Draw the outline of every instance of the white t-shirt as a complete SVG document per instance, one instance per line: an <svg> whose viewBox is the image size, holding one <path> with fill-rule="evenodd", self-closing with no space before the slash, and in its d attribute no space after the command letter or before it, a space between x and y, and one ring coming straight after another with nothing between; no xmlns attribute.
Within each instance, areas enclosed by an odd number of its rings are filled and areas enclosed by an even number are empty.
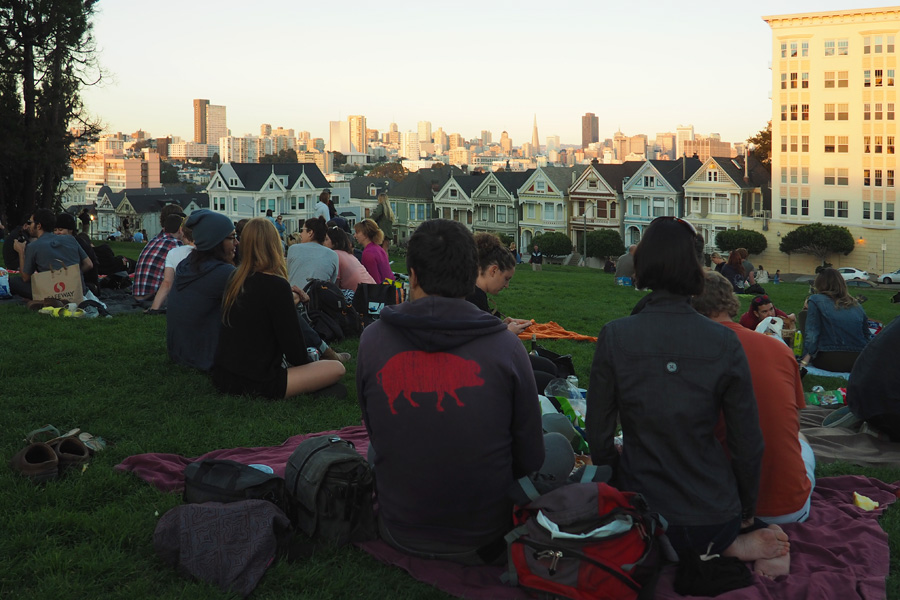
<svg viewBox="0 0 900 600"><path fill-rule="evenodd" d="M185 245L181 246L178 246L172 249L167 253L165 261L165 268L171 268L174 270L180 262L190 254L194 247L189 245Z"/></svg>

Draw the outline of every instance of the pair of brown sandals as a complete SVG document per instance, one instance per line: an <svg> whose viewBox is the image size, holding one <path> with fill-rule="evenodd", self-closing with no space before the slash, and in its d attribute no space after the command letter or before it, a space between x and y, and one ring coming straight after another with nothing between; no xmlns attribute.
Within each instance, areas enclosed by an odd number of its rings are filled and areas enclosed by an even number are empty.
<svg viewBox="0 0 900 600"><path fill-rule="evenodd" d="M36 483L42 483L59 477L62 473L79 466L84 470L95 452L105 448L105 441L79 429L73 429L61 435L55 427L49 425L28 434L25 441L27 445L11 459L10 464L13 469Z"/></svg>

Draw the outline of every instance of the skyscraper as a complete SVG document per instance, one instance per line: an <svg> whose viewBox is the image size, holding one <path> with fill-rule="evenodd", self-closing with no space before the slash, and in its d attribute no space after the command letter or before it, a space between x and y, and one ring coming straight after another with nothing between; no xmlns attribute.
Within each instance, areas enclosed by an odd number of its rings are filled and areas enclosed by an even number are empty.
<svg viewBox="0 0 900 600"><path fill-rule="evenodd" d="M418 121L418 138L419 142L430 143L432 140L432 125L430 121Z"/></svg>
<svg viewBox="0 0 900 600"><path fill-rule="evenodd" d="M353 115L348 117L350 151L358 153L366 153L368 146L366 138L366 120L365 116L359 115Z"/></svg>
<svg viewBox="0 0 900 600"><path fill-rule="evenodd" d="M694 141L694 129L693 125L685 126L679 125L676 130L677 152L675 159L679 158L685 155L685 148L684 141Z"/></svg>
<svg viewBox="0 0 900 600"><path fill-rule="evenodd" d="M402 153L405 158L412 160L417 160L420 158L418 134L417 132L410 131L404 135L403 138Z"/></svg>
<svg viewBox="0 0 900 600"><path fill-rule="evenodd" d="M226 109L225 105L213 105L209 104L206 108L206 125L207 141L208 145L218 146L220 138L229 136L229 131L227 126Z"/></svg>
<svg viewBox="0 0 900 600"><path fill-rule="evenodd" d="M339 152L346 155L351 151L349 128L349 123L342 121L329 121L329 136L328 151L333 152Z"/></svg>
<svg viewBox="0 0 900 600"><path fill-rule="evenodd" d="M492 141L492 135L491 131L487 130L482 130L481 135L482 145L487 146L491 145Z"/></svg>
<svg viewBox="0 0 900 600"><path fill-rule="evenodd" d="M532 147L532 152L536 155L540 153L541 146L539 140L537 122L535 113L534 117L532 137L531 141Z"/></svg>
<svg viewBox="0 0 900 600"><path fill-rule="evenodd" d="M582 117L582 147L585 148L591 143L599 142L599 119L594 114L589 112Z"/></svg>
<svg viewBox="0 0 900 600"><path fill-rule="evenodd" d="M194 142L207 144L207 127L206 116L209 103L209 99L193 99L194 119Z"/></svg>

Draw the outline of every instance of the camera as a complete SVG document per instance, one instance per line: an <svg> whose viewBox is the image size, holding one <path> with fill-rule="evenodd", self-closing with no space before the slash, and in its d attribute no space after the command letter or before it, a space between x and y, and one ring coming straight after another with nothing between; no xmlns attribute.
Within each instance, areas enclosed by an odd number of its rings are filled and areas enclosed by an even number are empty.
<svg viewBox="0 0 900 600"><path fill-rule="evenodd" d="M27 237L23 234L21 234L16 238L18 242L25 243L27 242Z"/></svg>

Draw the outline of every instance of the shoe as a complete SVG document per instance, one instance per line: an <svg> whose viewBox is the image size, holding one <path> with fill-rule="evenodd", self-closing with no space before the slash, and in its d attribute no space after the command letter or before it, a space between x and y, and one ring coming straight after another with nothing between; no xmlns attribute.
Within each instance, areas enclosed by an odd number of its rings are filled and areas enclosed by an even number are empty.
<svg viewBox="0 0 900 600"><path fill-rule="evenodd" d="M867 422L863 422L862 426L860 428L860 433L865 433L876 438L881 440L890 441L890 437L888 435L873 427Z"/></svg>
<svg viewBox="0 0 900 600"><path fill-rule="evenodd" d="M42 483L57 478L59 471L59 459L53 449L48 444L37 442L28 445L16 454L11 460L10 464L12 468L36 483Z"/></svg>
<svg viewBox="0 0 900 600"><path fill-rule="evenodd" d="M331 347L327 347L325 351L323 351L321 355L322 359L327 360L332 360L339 361L343 363L348 362L352 358L350 354L345 352L335 352Z"/></svg>
<svg viewBox="0 0 900 600"><path fill-rule="evenodd" d="M51 446L57 457L59 462L59 469L62 470L68 467L77 466L89 462L90 458L90 453L87 447L81 440L76 437L65 437L53 442Z"/></svg>
<svg viewBox="0 0 900 600"><path fill-rule="evenodd" d="M863 421L850 411L850 407L844 406L835 410L823 420L822 427L841 427L853 429Z"/></svg>

